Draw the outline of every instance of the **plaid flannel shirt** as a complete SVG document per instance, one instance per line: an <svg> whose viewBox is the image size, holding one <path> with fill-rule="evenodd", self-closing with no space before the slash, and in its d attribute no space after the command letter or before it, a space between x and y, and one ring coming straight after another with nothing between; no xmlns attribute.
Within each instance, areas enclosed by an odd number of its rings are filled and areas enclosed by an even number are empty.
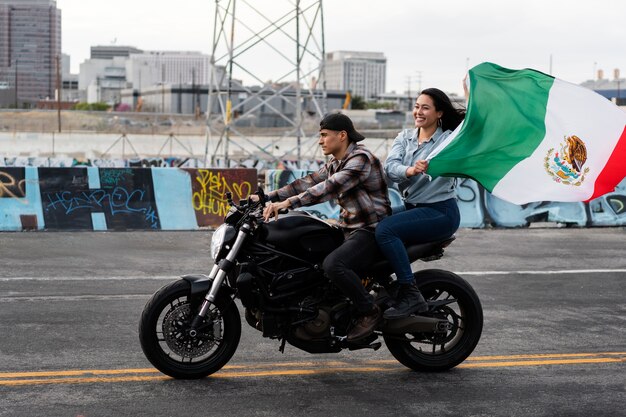
<svg viewBox="0 0 626 417"><path fill-rule="evenodd" d="M311 205L336 199L341 208L339 226L347 229L374 228L380 220L391 214L391 207L381 161L364 146L351 142L342 161L333 157L318 171L296 180L285 186L268 194L269 198L273 201L280 201L289 200L292 208Z"/></svg>

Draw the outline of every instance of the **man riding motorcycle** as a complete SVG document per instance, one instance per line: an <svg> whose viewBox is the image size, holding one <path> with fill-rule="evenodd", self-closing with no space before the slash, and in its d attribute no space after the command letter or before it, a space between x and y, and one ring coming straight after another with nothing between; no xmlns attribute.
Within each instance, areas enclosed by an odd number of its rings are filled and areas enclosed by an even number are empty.
<svg viewBox="0 0 626 417"><path fill-rule="evenodd" d="M278 217L279 210L311 205L335 199L341 208L338 226L343 229L346 240L324 260L323 269L336 286L353 302L358 311L358 317L355 324L346 336L348 341L359 340L371 334L381 318L381 311L361 283L361 278L379 252L374 233L375 228L379 221L392 213L381 162L363 145L358 143L365 137L356 131L350 118L340 113L332 113L325 116L320 123L320 132L319 143L324 154L333 156L319 171L298 179L268 195L271 202L263 209L266 222L271 216Z"/></svg>

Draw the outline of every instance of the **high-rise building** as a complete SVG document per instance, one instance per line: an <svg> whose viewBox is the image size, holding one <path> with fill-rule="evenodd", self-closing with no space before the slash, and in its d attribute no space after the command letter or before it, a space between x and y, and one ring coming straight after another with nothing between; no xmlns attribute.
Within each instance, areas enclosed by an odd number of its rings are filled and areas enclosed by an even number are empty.
<svg viewBox="0 0 626 417"><path fill-rule="evenodd" d="M111 59L115 57L128 57L132 54L142 53L143 51L135 47L130 46L126 46L110 45L104 46L92 46L90 49L90 59Z"/></svg>
<svg viewBox="0 0 626 417"><path fill-rule="evenodd" d="M127 67L127 77L134 87L139 89L157 84L209 84L210 56L199 52L179 51L147 51L143 53L130 55Z"/></svg>
<svg viewBox="0 0 626 417"><path fill-rule="evenodd" d="M56 85L56 66L61 54L61 12L56 6L56 0L0 0L0 81L7 83L16 91L17 101L20 106L27 104L32 106L37 100L54 97Z"/></svg>
<svg viewBox="0 0 626 417"><path fill-rule="evenodd" d="M385 92L386 84L386 58L383 53L379 52L347 51L335 51L326 54L325 68L326 84L326 88L337 90L350 91L352 96L359 96L367 100L373 99Z"/></svg>

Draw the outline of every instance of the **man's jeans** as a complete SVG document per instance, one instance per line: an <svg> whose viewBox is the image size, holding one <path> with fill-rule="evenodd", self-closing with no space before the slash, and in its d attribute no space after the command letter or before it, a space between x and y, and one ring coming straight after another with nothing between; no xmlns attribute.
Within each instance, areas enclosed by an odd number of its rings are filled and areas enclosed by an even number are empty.
<svg viewBox="0 0 626 417"><path fill-rule="evenodd" d="M349 235L342 245L327 256L323 263L323 268L325 272L342 292L351 299L361 314L370 313L374 306L372 296L368 294L363 285L360 279L366 277L368 268L372 265L375 260L381 257L380 251L376 242L375 236L373 232L365 229L359 229Z"/></svg>

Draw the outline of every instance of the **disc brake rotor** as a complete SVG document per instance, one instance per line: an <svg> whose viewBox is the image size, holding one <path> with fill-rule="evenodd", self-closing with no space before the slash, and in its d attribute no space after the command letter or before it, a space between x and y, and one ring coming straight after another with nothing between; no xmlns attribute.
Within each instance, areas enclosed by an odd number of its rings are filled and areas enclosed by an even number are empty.
<svg viewBox="0 0 626 417"><path fill-rule="evenodd" d="M192 319L191 310L189 303L185 301L172 306L165 316L163 320L162 326L164 338L167 345L175 354L185 358L197 358L207 353L215 346L217 339L221 338L221 322L217 316L211 326L211 317L206 317L199 329L196 337L191 337L188 333L189 326Z"/></svg>

